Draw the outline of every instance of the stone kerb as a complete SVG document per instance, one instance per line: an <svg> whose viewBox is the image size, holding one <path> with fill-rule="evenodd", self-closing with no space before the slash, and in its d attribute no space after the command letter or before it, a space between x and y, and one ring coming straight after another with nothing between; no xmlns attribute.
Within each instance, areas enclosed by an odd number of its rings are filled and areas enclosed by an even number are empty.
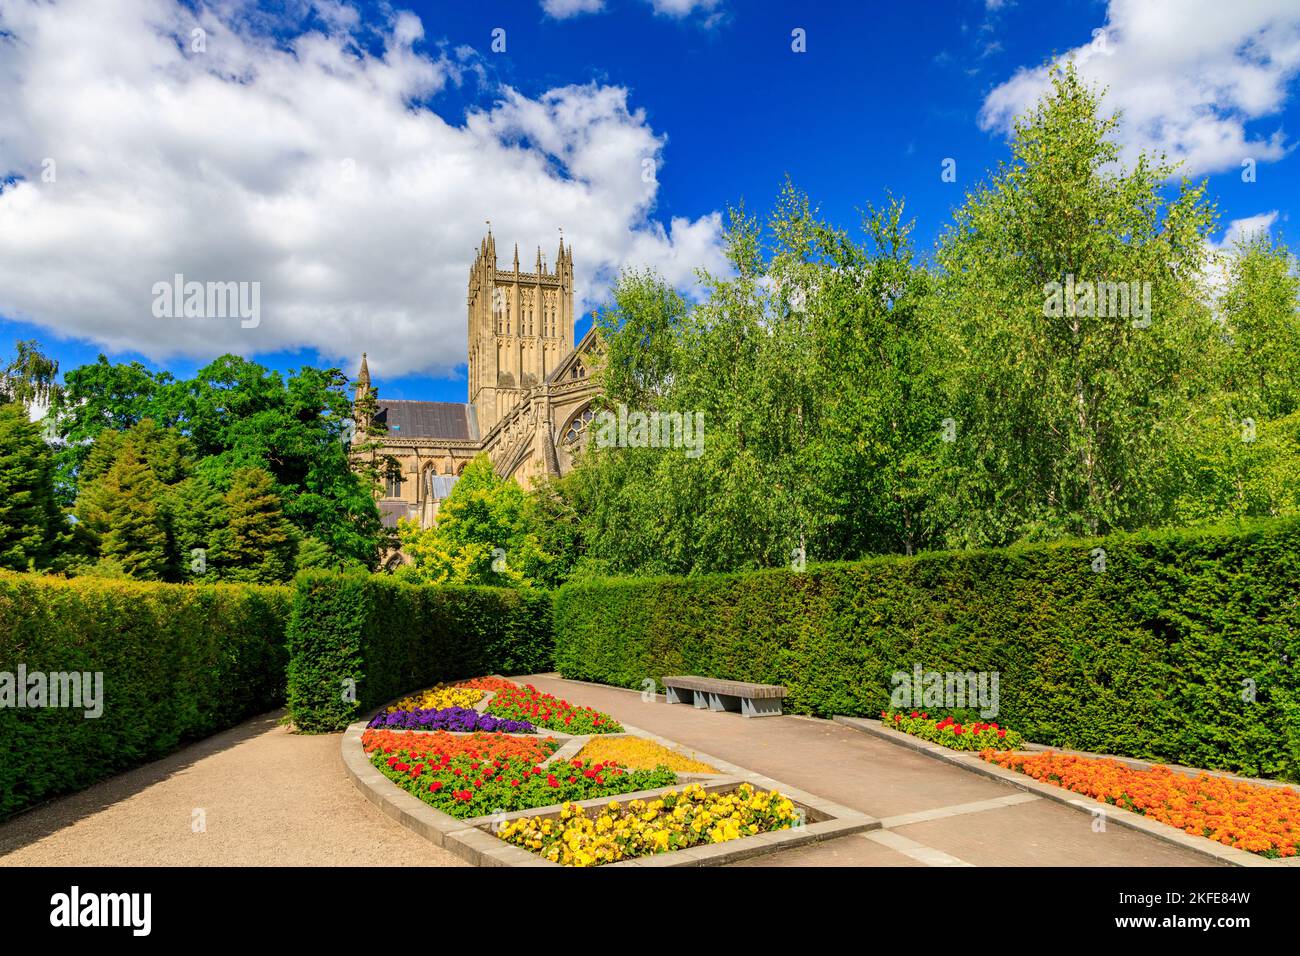
<svg viewBox="0 0 1300 956"><path fill-rule="evenodd" d="M747 782L760 789L775 790L790 799L803 814L802 824L792 828L613 863L604 866L688 866L719 865L778 850L879 828L879 820L701 752L681 747L678 743L625 725L625 733L605 736L640 737L713 766L719 774L678 774L676 785L576 802L579 807L599 807L616 800L652 799L697 781L709 792L727 791ZM561 804L461 820L439 811L395 784L371 764L360 744L367 720L350 724L341 741L341 755L347 775L367 799L402 826L479 866L561 866L497 838L488 828L522 816L559 816ZM547 761L573 758L591 737L567 735L568 739Z"/></svg>
<svg viewBox="0 0 1300 956"><path fill-rule="evenodd" d="M1271 860L1250 852L1221 844L1200 836L1189 834L1175 827L1070 790L1033 779L1025 774L992 764L979 758L978 754L953 750L883 725L881 721L836 715L833 719L840 724L971 772L1000 781L1093 816L1103 814L1106 821L1145 833L1163 841L1197 853L1223 865L1249 867L1300 866L1300 857L1289 860ZM1153 764L1124 758L1112 758L1144 770ZM1054 749L1030 744L1032 748L1017 752L1027 756ZM1194 775L1194 771L1185 768L1187 775Z"/></svg>

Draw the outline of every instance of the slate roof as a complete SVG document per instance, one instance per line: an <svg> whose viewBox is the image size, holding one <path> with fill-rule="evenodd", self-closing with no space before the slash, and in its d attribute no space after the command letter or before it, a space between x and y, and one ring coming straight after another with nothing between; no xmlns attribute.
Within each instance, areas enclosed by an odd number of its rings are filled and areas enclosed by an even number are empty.
<svg viewBox="0 0 1300 956"><path fill-rule="evenodd" d="M452 489L458 480L458 475L430 475L428 492L435 499L440 501L448 497Z"/></svg>
<svg viewBox="0 0 1300 956"><path fill-rule="evenodd" d="M378 410L375 418L376 422L387 426L388 436L395 438L421 438L470 440L469 406L464 403L404 400L390 400L381 398L377 400Z"/></svg>
<svg viewBox="0 0 1300 956"><path fill-rule="evenodd" d="M391 529L396 528L398 519L408 517L410 505L405 502L397 500L380 500L378 504L383 527Z"/></svg>

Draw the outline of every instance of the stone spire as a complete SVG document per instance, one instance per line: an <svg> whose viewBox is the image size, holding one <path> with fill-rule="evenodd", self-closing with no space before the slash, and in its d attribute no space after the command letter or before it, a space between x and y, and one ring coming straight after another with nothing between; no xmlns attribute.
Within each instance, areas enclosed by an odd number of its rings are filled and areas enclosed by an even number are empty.
<svg viewBox="0 0 1300 956"><path fill-rule="evenodd" d="M370 427L370 414L373 404L370 400L372 395L371 382L366 353L363 352L354 395L353 410L353 417L356 428L363 432Z"/></svg>

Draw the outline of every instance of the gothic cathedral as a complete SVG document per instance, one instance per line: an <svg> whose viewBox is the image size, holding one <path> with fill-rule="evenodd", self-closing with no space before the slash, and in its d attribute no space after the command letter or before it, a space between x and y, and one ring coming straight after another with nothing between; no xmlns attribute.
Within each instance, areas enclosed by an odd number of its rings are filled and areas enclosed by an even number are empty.
<svg viewBox="0 0 1300 956"><path fill-rule="evenodd" d="M428 527L464 466L477 455L486 452L498 474L529 486L543 476L565 474L593 413L591 406L598 389L589 376L590 364L600 356L600 342L594 328L575 345L572 249L561 240L553 268L548 270L539 247L533 271L521 271L517 244L511 270L498 268L494 237L489 231L470 270L467 294L468 328L468 403L386 400L376 392L375 422L386 429L379 455L391 455L400 463L400 475L390 478L378 503L386 526L393 527L399 518L411 518ZM357 395L372 387L364 354L358 378Z"/></svg>

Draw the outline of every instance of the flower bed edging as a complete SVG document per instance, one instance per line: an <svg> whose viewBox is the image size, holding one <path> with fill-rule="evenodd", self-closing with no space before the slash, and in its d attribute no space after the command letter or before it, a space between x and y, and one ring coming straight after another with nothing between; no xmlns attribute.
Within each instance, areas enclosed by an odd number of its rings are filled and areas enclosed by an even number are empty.
<svg viewBox="0 0 1300 956"><path fill-rule="evenodd" d="M1127 828L1140 831L1163 841L1211 858L1223 865L1251 867L1295 866L1300 857L1285 861L1266 859L1254 853L1222 845L1203 837L1190 835L1177 828L1048 783L1043 783L1016 771L1011 771L985 762L975 753L959 752L883 726L880 721L836 715L832 720L845 726L978 774L995 779L1090 815L1102 810L1105 820ZM1026 753L1040 753L1048 748L1035 747Z"/></svg>
<svg viewBox="0 0 1300 956"><path fill-rule="evenodd" d="M690 782L701 782L706 790L729 789L748 781L759 789L778 790L805 811L808 822L798 828L770 832L725 842L607 864L599 869L611 866L686 866L719 865L778 850L878 828L879 820L693 750L687 751L722 771L707 776L707 782L696 779L701 775L678 774L679 784L664 788L576 802L579 806L600 806L613 800L650 799ZM530 866L565 868L503 841L486 829L499 821L515 817L559 814L560 804L463 820L442 813L393 783L371 764L360 744L367 720L352 723L342 735L341 755L347 775L368 800L401 825L477 866ZM674 742L648 734L625 734L646 737L673 749L681 749ZM572 737L552 758L568 747L581 748L586 737Z"/></svg>

